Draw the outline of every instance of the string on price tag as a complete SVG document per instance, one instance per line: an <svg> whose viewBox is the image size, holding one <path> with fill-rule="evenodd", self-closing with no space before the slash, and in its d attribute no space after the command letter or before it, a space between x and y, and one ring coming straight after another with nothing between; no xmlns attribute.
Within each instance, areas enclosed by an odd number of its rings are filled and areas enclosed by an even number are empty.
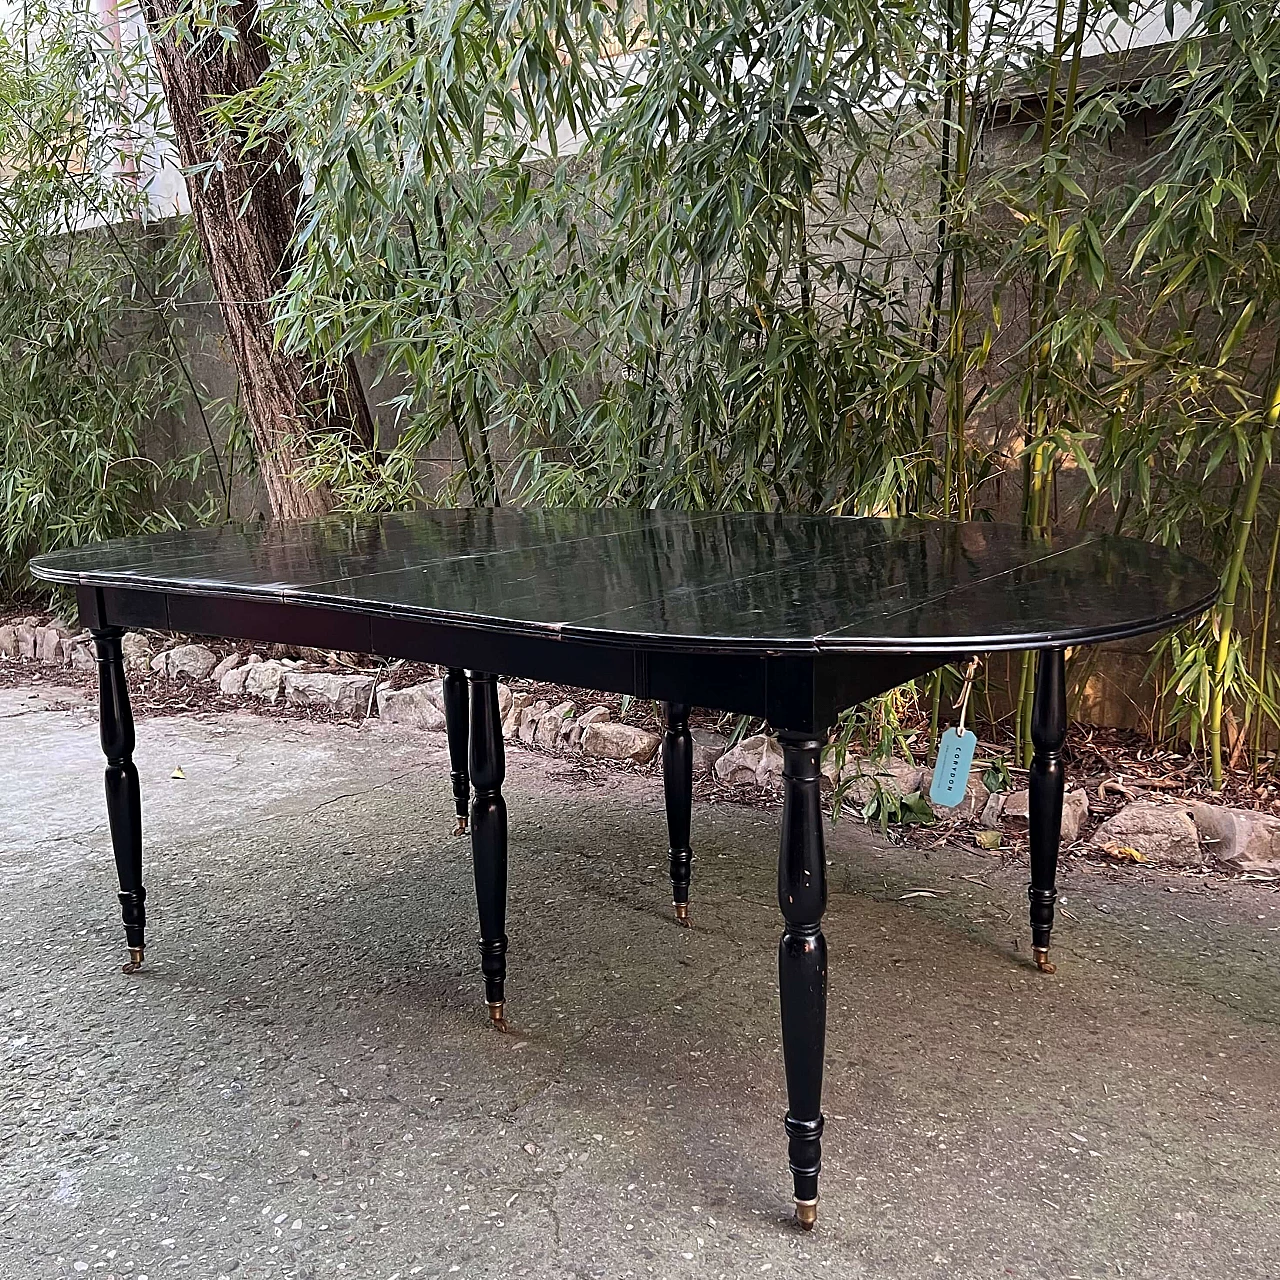
<svg viewBox="0 0 1280 1280"><path fill-rule="evenodd" d="M943 807L956 807L965 797L977 742L976 735L965 728L965 718L975 676L981 661L976 657L969 663L960 697L955 705L959 713L957 726L946 730L941 738L929 793L931 801Z"/></svg>

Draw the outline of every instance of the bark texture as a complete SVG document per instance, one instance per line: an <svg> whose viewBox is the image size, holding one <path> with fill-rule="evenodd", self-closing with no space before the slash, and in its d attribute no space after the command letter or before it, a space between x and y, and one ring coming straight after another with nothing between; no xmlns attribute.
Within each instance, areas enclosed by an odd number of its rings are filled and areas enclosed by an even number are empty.
<svg viewBox="0 0 1280 1280"><path fill-rule="evenodd" d="M207 111L218 99L253 87L267 69L269 58L258 23L257 0L245 0L222 11L222 22L234 24L239 39L231 44L215 32L183 37L169 22L182 8L182 0L144 0L144 14L151 36L195 221L239 376L242 400L256 441L259 466L275 517L289 519L322 514L332 507L332 496L322 488L305 488L295 477L306 456L305 439L313 430L340 431L367 447L373 443L372 421L356 367L350 359L335 368L302 356L286 354L274 343L271 300L287 278L289 246L300 198L300 173L278 141L258 150L248 159L220 136Z"/></svg>

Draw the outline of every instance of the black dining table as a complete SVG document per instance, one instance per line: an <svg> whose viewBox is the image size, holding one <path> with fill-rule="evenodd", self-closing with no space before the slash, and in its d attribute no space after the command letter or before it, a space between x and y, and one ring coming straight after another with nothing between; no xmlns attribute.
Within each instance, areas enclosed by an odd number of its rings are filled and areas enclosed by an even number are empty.
<svg viewBox="0 0 1280 1280"><path fill-rule="evenodd" d="M469 819L480 934L480 965L490 1020L505 1030L507 851L504 748L496 680L503 674L662 701L664 707L662 754L674 915L687 923L691 885L692 705L766 719L784 753L778 883L781 1032L788 1106L784 1121L798 1222L810 1228L816 1220L824 1116L821 1107L827 992L827 952L821 925L827 897L821 762L841 712L946 664L994 651L1038 650L1030 731L1030 924L1035 962L1049 972L1064 784L1063 746L1067 727L1066 656L1068 649L1160 631L1198 615L1214 602L1218 581L1206 567L1182 552L1097 532L1034 530L999 523L637 509L538 509L506 507L335 516L290 523L236 523L113 541L40 556L30 565L37 578L73 587L97 655L107 808L131 972L143 963L146 944L140 794L121 641L127 627L325 648L441 664L453 793L461 826Z"/></svg>

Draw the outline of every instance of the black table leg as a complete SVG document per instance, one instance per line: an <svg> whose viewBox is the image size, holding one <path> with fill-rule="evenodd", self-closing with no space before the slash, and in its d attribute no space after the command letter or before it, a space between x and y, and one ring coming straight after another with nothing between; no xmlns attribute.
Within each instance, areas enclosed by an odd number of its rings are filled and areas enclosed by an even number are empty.
<svg viewBox="0 0 1280 1280"><path fill-rule="evenodd" d="M137 972L142 966L145 947L145 889L143 885L141 808L138 775L132 757L135 745L135 735L121 648L122 628L102 628L91 632L95 645L100 683L100 740L107 762L105 777L106 804L120 890L118 894L130 960L122 969L127 973Z"/></svg>
<svg viewBox="0 0 1280 1280"><path fill-rule="evenodd" d="M1029 817L1031 880L1029 891L1033 952L1038 967L1049 974L1056 971L1049 958L1056 894L1056 869L1060 842L1065 777L1061 754L1067 725L1064 650L1047 648L1040 653L1037 666L1031 728L1034 751L1029 777Z"/></svg>
<svg viewBox="0 0 1280 1280"><path fill-rule="evenodd" d="M665 800L669 840L669 863L675 915L680 924L688 925L692 854L690 845L693 763L692 740L688 725L688 708L686 704L669 702L664 704L666 726L662 744L662 757Z"/></svg>
<svg viewBox="0 0 1280 1280"><path fill-rule="evenodd" d="M443 680L443 699L451 772L451 780L457 822L455 834L462 835L467 830L470 783L468 771L469 707L468 689L465 670L448 667Z"/></svg>
<svg viewBox="0 0 1280 1280"><path fill-rule="evenodd" d="M826 903L825 857L820 789L822 741L808 736L783 733L779 735L784 754L783 778L784 800L778 874L778 900L785 922L779 950L779 972L783 1049L789 1106L785 1121L798 1222L807 1230L816 1222L823 1125L821 1098L825 1046L827 949L820 922Z"/></svg>
<svg viewBox="0 0 1280 1280"><path fill-rule="evenodd" d="M505 775L505 755L495 675L474 671L470 677L471 726L470 737L470 769L474 790L471 820L473 866L480 927L480 951L490 1019L499 1030L507 1030L504 1017L504 987L508 941L505 931L507 880L507 814L501 788Z"/></svg>

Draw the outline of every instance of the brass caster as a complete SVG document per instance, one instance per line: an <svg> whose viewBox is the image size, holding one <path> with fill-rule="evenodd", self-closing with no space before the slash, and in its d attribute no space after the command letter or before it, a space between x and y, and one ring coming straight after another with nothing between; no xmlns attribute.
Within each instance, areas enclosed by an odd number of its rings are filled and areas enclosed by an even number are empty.
<svg viewBox="0 0 1280 1280"><path fill-rule="evenodd" d="M684 927L690 927L689 912L689 906L688 902L673 902L676 921Z"/></svg>
<svg viewBox="0 0 1280 1280"><path fill-rule="evenodd" d="M495 1029L503 1033L508 1033L510 1029L504 1018L504 1001L487 1002L487 1006L491 1024Z"/></svg>
<svg viewBox="0 0 1280 1280"><path fill-rule="evenodd" d="M143 965L144 953L144 949L140 947L129 947L130 961L122 966L122 972L126 974L133 974L139 972Z"/></svg>
<svg viewBox="0 0 1280 1280"><path fill-rule="evenodd" d="M462 836L467 833L468 821L468 817L459 815L456 820L455 836Z"/></svg>
<svg viewBox="0 0 1280 1280"><path fill-rule="evenodd" d="M1049 947L1033 947L1035 962L1038 969L1042 972L1048 974L1052 974L1056 973L1056 965L1049 960Z"/></svg>
<svg viewBox="0 0 1280 1280"><path fill-rule="evenodd" d="M795 1200L795 1213L797 1222L803 1230L808 1231L812 1230L816 1224L818 1200L816 1198L812 1200Z"/></svg>

